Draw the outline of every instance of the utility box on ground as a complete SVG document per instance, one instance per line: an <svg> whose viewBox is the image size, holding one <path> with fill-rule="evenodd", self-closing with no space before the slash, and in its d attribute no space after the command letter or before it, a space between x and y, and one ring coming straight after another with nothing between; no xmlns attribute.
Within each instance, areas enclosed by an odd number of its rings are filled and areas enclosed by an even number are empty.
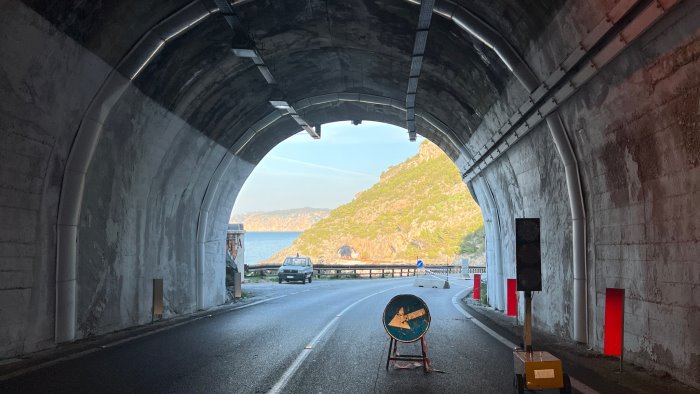
<svg viewBox="0 0 700 394"><path fill-rule="evenodd" d="M529 352L521 350L517 350L513 352L514 357L515 385L517 392L524 392L520 390L538 390L559 389L563 392L570 392L570 384L568 376L564 375L561 361L550 353L543 351L537 351Z"/></svg>

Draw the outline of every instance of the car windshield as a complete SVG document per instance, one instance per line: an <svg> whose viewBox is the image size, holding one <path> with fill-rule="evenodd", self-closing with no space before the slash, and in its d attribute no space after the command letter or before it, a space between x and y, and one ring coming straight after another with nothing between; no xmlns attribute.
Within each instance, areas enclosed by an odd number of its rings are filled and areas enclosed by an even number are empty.
<svg viewBox="0 0 700 394"><path fill-rule="evenodd" d="M283 264L284 265L302 266L307 264L307 259L303 258L293 258L287 257L289 258L286 258Z"/></svg>

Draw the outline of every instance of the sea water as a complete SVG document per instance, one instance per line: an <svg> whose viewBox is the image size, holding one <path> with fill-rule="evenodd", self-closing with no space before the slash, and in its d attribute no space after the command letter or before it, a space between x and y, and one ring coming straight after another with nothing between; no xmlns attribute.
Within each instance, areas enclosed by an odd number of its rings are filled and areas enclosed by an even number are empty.
<svg viewBox="0 0 700 394"><path fill-rule="evenodd" d="M291 245L296 238L302 233L300 232L245 232L245 247L244 251L245 257L245 264L253 265L269 258L279 251Z"/></svg>

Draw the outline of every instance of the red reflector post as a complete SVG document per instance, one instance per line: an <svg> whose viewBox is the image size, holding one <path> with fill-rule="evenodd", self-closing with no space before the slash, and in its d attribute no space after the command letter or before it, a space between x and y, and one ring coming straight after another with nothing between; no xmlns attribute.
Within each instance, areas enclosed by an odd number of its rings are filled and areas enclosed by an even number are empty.
<svg viewBox="0 0 700 394"><path fill-rule="evenodd" d="M474 274L473 294L474 300L480 300L481 275L479 274Z"/></svg>
<svg viewBox="0 0 700 394"><path fill-rule="evenodd" d="M605 307L604 345L604 355L617 356L622 356L624 320L624 298L625 290L617 288L606 288Z"/></svg>
<svg viewBox="0 0 700 394"><path fill-rule="evenodd" d="M507 279L507 316L517 316L517 283L516 279Z"/></svg>

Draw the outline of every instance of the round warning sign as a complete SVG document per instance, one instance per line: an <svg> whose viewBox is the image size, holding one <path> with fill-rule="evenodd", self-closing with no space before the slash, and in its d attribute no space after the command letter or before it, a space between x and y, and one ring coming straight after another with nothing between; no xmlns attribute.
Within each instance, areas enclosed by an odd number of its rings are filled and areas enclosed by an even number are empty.
<svg viewBox="0 0 700 394"><path fill-rule="evenodd" d="M408 294L400 294L391 299L385 308L383 315L383 324L386 331L391 337L401 342L413 342L419 340L427 331L430 325L431 320L429 311L427 306L422 299L414 295Z"/></svg>

